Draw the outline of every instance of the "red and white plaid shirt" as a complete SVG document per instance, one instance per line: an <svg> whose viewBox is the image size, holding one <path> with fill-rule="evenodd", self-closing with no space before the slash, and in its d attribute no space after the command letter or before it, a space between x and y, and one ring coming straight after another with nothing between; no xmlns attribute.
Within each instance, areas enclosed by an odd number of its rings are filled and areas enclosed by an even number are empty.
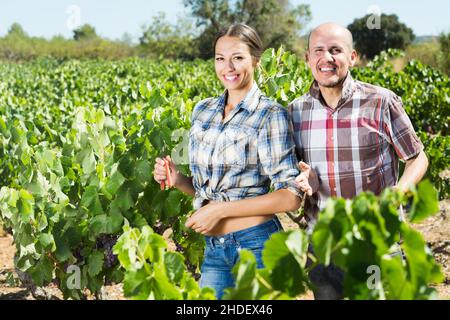
<svg viewBox="0 0 450 320"><path fill-rule="evenodd" d="M335 109L328 107L321 94L317 82L313 83L308 93L294 100L289 106L289 112L296 145L297 156L310 165L318 173L320 184L318 192L307 201L305 209L309 219L315 220L318 211L324 209L326 200L332 196L351 198L364 191L371 191L378 195L386 188L397 184L399 172L398 164L399 158L405 161L418 155L423 149L423 145L417 136L409 119L403 108L401 99L390 90L354 80L349 73L343 85L343 95Z"/></svg>

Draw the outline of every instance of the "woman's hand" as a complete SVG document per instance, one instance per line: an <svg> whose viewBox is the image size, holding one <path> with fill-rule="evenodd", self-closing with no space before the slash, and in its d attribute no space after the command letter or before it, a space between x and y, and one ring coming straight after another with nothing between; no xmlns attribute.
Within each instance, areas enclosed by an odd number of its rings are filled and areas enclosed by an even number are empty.
<svg viewBox="0 0 450 320"><path fill-rule="evenodd" d="M221 219L221 215L227 203L214 203L212 202L196 211L192 216L187 219L185 226L192 229L198 233L202 234L207 235L215 228Z"/></svg>
<svg viewBox="0 0 450 320"><path fill-rule="evenodd" d="M157 158L155 164L153 174L156 181L160 184L163 183L169 187L177 186L181 175L178 170L176 166L170 157L171 156L166 156L165 159ZM165 170L167 166L168 170Z"/></svg>
<svg viewBox="0 0 450 320"><path fill-rule="evenodd" d="M309 196L312 196L313 193L317 192L317 191L319 187L319 182L318 177L314 170L307 164L303 162L299 162L298 166L301 171L301 175L297 176L295 180L300 189L304 192Z"/></svg>

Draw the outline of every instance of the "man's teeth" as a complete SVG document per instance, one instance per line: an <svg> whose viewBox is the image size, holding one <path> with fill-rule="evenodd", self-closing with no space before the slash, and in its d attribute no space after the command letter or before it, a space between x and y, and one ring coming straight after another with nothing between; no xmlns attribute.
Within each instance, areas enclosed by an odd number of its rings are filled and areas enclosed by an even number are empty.
<svg viewBox="0 0 450 320"><path fill-rule="evenodd" d="M334 71L337 69L335 68L320 68L319 67L320 71L327 72Z"/></svg>

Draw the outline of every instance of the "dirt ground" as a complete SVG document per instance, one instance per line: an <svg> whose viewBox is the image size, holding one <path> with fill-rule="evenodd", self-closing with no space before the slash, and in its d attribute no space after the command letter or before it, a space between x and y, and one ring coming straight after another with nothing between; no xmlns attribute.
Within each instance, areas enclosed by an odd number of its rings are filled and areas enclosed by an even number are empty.
<svg viewBox="0 0 450 320"><path fill-rule="evenodd" d="M440 202L441 212L434 216L429 218L420 224L412 225L423 234L429 246L432 250L436 260L441 266L446 279L443 283L435 286L438 291L441 298L446 299L450 299L450 198ZM0 300L31 300L35 299L29 290L21 285L17 279L18 277L14 269L13 259L15 252L12 236L5 233L0 227ZM124 299L122 283L117 285L106 286L102 293L102 298L108 300L113 300ZM50 285L44 289L48 299L62 299L62 295L58 288L54 285ZM285 228L291 228L295 226L286 215L280 215L281 221ZM309 292L299 298L309 300L313 299L313 293ZM88 297L88 299L94 299L94 297Z"/></svg>
<svg viewBox="0 0 450 320"><path fill-rule="evenodd" d="M442 266L442 271L446 277L443 283L434 287L439 291L439 295L445 299L450 299L450 199L447 199L440 202L440 213L427 219L420 224L412 224L414 228L422 233L436 260Z"/></svg>

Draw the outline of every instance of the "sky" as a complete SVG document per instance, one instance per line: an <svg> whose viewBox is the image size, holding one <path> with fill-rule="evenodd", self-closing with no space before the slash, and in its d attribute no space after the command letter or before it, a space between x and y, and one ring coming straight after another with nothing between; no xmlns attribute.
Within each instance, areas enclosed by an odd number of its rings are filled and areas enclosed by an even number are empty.
<svg viewBox="0 0 450 320"><path fill-rule="evenodd" d="M30 36L42 36L48 38L59 34L65 37L72 37L74 28L81 24L88 23L94 26L98 34L109 39L120 39L126 31L135 41L142 35L142 26L150 23L153 16L159 12L165 12L168 20L175 23L178 17L190 14L184 6L182 0L75 0L0 0L0 36L5 35L12 23L19 22ZM416 36L431 35L437 35L442 32L450 32L450 21L449 16L450 4L448 0L345 0L291 0L291 4L310 4L313 18L307 28L309 29L321 23L331 21L347 25L355 19L375 10L382 13L398 15L401 22L412 28Z"/></svg>

